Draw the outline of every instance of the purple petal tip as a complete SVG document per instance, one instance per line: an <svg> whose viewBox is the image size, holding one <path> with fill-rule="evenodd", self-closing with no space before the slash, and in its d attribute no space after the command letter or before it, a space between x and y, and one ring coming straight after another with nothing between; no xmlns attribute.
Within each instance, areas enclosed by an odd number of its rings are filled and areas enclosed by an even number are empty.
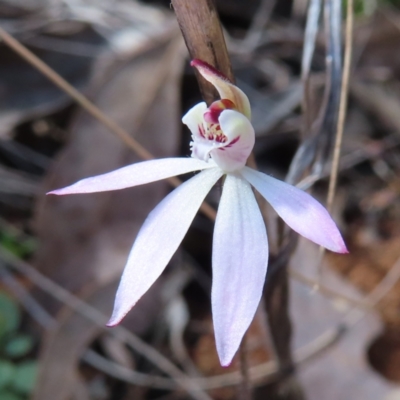
<svg viewBox="0 0 400 400"><path fill-rule="evenodd" d="M111 327L113 327L119 324L124 318L131 308L130 308L124 312L121 312L121 310L115 309L114 310L109 320L106 325L106 326Z"/></svg>
<svg viewBox="0 0 400 400"><path fill-rule="evenodd" d="M47 192L46 195L62 195L69 194L72 192L68 192L66 189L69 187L65 187L63 188L57 189Z"/></svg>
<svg viewBox="0 0 400 400"><path fill-rule="evenodd" d="M228 362L224 362L220 361L220 363L223 368L227 368L231 366L232 362L232 360Z"/></svg>
<svg viewBox="0 0 400 400"><path fill-rule="evenodd" d="M339 232L340 231L337 231L339 236L336 242L336 245L330 249L330 250L340 254L348 254L349 252L343 239Z"/></svg>
<svg viewBox="0 0 400 400"><path fill-rule="evenodd" d="M339 253L344 254L348 254L350 253L346 246L344 244L343 247L339 252Z"/></svg>
<svg viewBox="0 0 400 400"><path fill-rule="evenodd" d="M106 324L107 327L114 327L120 323L122 319L116 318L112 316L108 322Z"/></svg>
<svg viewBox="0 0 400 400"><path fill-rule="evenodd" d="M230 82L230 80L222 73L217 69L206 62L202 60L198 59L193 59L190 63L191 66L196 68L199 69L204 69L214 75L226 81Z"/></svg>

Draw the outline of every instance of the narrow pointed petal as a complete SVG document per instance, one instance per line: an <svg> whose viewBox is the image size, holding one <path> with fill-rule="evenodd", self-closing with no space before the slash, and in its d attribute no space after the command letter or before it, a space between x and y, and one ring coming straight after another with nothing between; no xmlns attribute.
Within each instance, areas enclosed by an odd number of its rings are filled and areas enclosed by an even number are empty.
<svg viewBox="0 0 400 400"><path fill-rule="evenodd" d="M204 118L204 114L207 110L207 106L205 102L202 102L197 104L193 107L183 116L182 121L183 124L187 125L193 136L197 137L201 137L200 128L203 127Z"/></svg>
<svg viewBox="0 0 400 400"><path fill-rule="evenodd" d="M224 110L219 117L219 121L222 131L227 138L227 142L222 144L217 148L212 150L210 153L214 161L224 170L228 172L234 171L243 168L254 146L255 138L254 128L248 119L242 114L234 110Z"/></svg>
<svg viewBox="0 0 400 400"><path fill-rule="evenodd" d="M232 101L235 105L237 110L244 114L248 119L251 119L251 110L249 101L247 97L242 90L233 84L220 72L205 62L197 59L196 59L191 62L191 66L195 67L204 78L209 82L214 85L220 95L221 99L228 99Z"/></svg>
<svg viewBox="0 0 400 400"><path fill-rule="evenodd" d="M46 194L64 195L71 194L101 192L108 191L117 190L140 185L164 179L169 177L209 168L213 166L203 161L191 158L164 158L136 163L113 171L108 173L84 179L64 188L59 189L52 191Z"/></svg>
<svg viewBox="0 0 400 400"><path fill-rule="evenodd" d="M231 362L240 344L242 339L252 320L260 302L268 264L268 244L266 230L264 222L250 185L240 177L228 174L226 178L216 220L214 233L212 262L213 266L212 301L212 310L217 349L221 365L228 366Z"/></svg>
<svg viewBox="0 0 400 400"><path fill-rule="evenodd" d="M202 172L184 183L172 192L150 213L139 232L128 258L117 292L112 316L108 324L110 326L116 325L127 313L150 287L163 271L180 244L200 206L210 189L223 174L219 168L214 168Z"/></svg>
<svg viewBox="0 0 400 400"><path fill-rule="evenodd" d="M347 249L342 237L336 225L325 208L311 196L305 192L293 186L281 181L246 167L240 172L271 205L282 219L296 232L310 240L332 251L340 253L348 253Z"/></svg>

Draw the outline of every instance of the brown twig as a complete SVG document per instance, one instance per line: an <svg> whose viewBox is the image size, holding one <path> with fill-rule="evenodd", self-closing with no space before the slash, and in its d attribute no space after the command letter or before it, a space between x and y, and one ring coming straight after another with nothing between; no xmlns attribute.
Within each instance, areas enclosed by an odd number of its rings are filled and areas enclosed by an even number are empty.
<svg viewBox="0 0 400 400"><path fill-rule="evenodd" d="M37 301L29 292L14 276L4 264L3 260L0 260L0 279L4 285L5 284L18 300L25 308L28 313L38 324L42 326L47 330L53 330L57 326L57 322Z"/></svg>
<svg viewBox="0 0 400 400"><path fill-rule="evenodd" d="M172 0L173 5L183 36L192 59L200 59L208 63L220 71L232 82L234 82L234 78L228 53L219 18L214 2L211 0L198 0L194 2L183 0ZM241 366L240 371L242 375L242 380L240 388L240 396L242 400L251 400L251 384L248 374L248 370L246 348L245 344L246 340L244 335L239 349L239 353L241 361ZM198 74L197 77L203 97L206 102L210 103L218 98L216 91L213 86ZM255 160L252 154L248 159L255 167Z"/></svg>
<svg viewBox="0 0 400 400"><path fill-rule="evenodd" d="M40 60L26 48L0 28L0 36L6 44L7 44L69 95L92 115L106 126L122 140L143 159L150 159L154 157L124 130L119 127L115 122L111 120L99 109L91 102L74 88L53 70ZM207 30L203 33L209 41L213 38L215 43L220 42L221 48L213 45L196 47L195 45L189 47L192 58L200 58L207 61L219 69L233 81L233 77L222 34L222 30L219 29ZM204 2L205 6L198 9L202 11L197 15L201 18L209 17L215 23L217 18L215 10L210 2ZM195 44L199 39L197 32L199 31L199 25L194 25L190 34L185 35L186 42L189 43L193 38ZM181 0L173 0L175 10L187 8L187 4ZM215 218L215 212L211 207L207 210L208 205L204 205L205 214L212 219ZM173 178L169 181L175 186L181 181ZM187 17L180 19L181 27L185 25ZM201 84L203 88L203 93L209 93L205 88L204 80ZM208 98L212 99L210 93ZM204 50L208 54L203 54ZM218 51L214 51L217 47Z"/></svg>
<svg viewBox="0 0 400 400"><path fill-rule="evenodd" d="M140 354L142 355L167 374L175 378L178 384L194 398L200 400L212 400L209 396L199 388L195 382L190 381L188 377L170 361L151 346L147 344L138 337L125 328L120 325L110 329L105 326L109 318L101 312L46 277L41 274L27 263L19 259L2 246L0 246L0 259L27 277L41 288L67 306L83 315L91 321L118 339L128 344Z"/></svg>
<svg viewBox="0 0 400 400"><path fill-rule="evenodd" d="M392 267L388 272L378 284L367 296L365 302L371 309L376 307L384 298L388 293L400 279L400 259L399 257ZM350 312L349 312L345 318L345 322L351 327L357 323L367 315L367 310L363 310L355 308Z"/></svg>
<svg viewBox="0 0 400 400"><path fill-rule="evenodd" d="M353 28L353 0L347 0L347 7L346 30L346 44L343 68L343 74L342 78L339 103L338 120L336 128L336 134L329 183L327 198L327 208L330 213L332 213L334 197L335 196L338 176L340 157L344 130L344 126L347 108L347 104L351 66L352 44L353 40L352 36ZM321 262L325 253L325 248L320 247L317 263L319 265L318 272L319 275L316 289L318 289L319 283L322 279L323 270Z"/></svg>
<svg viewBox="0 0 400 400"><path fill-rule="evenodd" d="M93 103L83 95L56 72L34 54L17 40L0 27L0 38L11 48L30 64L38 70L52 82L71 97L75 101L91 115L105 126L119 138L143 160L147 160L154 159L154 156L145 148L136 141L127 131L123 129L114 121L108 117ZM204 202L200 209L206 216L213 220L215 219L216 212L208 203ZM181 182L178 178L174 177L166 179L174 187L180 186ZM149 50L149 42L137 51L138 54ZM168 63L164 61L159 64L163 66ZM174 36L172 35L166 38L170 39ZM162 69L167 72L167 67ZM154 90L154 96L158 95ZM169 52L166 52L167 56Z"/></svg>
<svg viewBox="0 0 400 400"><path fill-rule="evenodd" d="M130 148L140 157L145 160L149 160L155 157L142 146L123 129L119 127L119 125L109 118L95 105L70 84L62 77L17 40L0 27L0 36L3 42L11 48L29 63L72 98L91 115L98 120L115 134Z"/></svg>
<svg viewBox="0 0 400 400"><path fill-rule="evenodd" d="M242 380L239 390L240 394L239 396L240 400L251 400L252 397L251 382L249 374L248 353L247 348L247 340L245 335L242 340L242 342L239 350L240 362L240 369Z"/></svg>
<svg viewBox="0 0 400 400"><path fill-rule="evenodd" d="M257 10L243 40L241 49L245 55L251 54L256 49L260 42L265 27L270 19L273 10L276 4L276 0L262 0Z"/></svg>
<svg viewBox="0 0 400 400"><path fill-rule="evenodd" d="M400 257L387 274L363 302L349 302L357 308L344 317L343 322L336 327L328 330L319 336L310 343L294 351L294 362L297 367L310 362L330 348L364 316L374 309L400 279ZM41 274L30 265L18 259L7 251L0 247L0 260L11 266L29 279L36 285L54 297L68 305L100 326L104 328L102 321L107 316L101 316L100 320L94 315L89 316L88 311L93 308ZM157 387L161 389L170 389L178 388L181 384L180 379L171 379L139 373L105 359L96 354L86 352L83 358L93 366L119 379L136 385ZM218 388L237 385L242 382L242 375L238 371L236 372L204 378L184 378L203 390L210 390ZM249 376L252 384L259 385L276 380L279 376L278 364L274 361L270 361L265 363L249 368ZM135 345L127 339L133 334L127 331L123 337L116 336L121 342L126 343L136 349ZM105 329L108 334L115 335L115 330ZM343 298L338 293L336 297ZM79 307L79 304L84 304L84 307ZM95 310L97 316L98 311Z"/></svg>
<svg viewBox="0 0 400 400"><path fill-rule="evenodd" d="M279 368L279 372L283 377L288 369L291 371L288 375L289 380L286 379L271 387L271 395L279 397L282 386L286 387L288 382L294 380L294 360L291 349L292 327L289 311L289 290L288 267L287 262L268 274L264 294L264 299L270 330L271 337L273 341L275 354ZM300 398L298 396L292 397L293 393L290 393L290 399Z"/></svg>
<svg viewBox="0 0 400 400"><path fill-rule="evenodd" d="M309 287L313 289L317 288L319 293L321 293L324 297L329 298L336 300L344 301L348 305L363 310L371 310L371 305L367 302L350 297L338 292L323 284L314 279L308 277L298 271L294 269L289 270L290 277L300 283Z"/></svg>
<svg viewBox="0 0 400 400"><path fill-rule="evenodd" d="M339 108L337 128L332 165L327 200L327 209L331 213L337 184L338 173L341 148L343 138L344 126L347 108L348 93L351 68L351 61L353 42L353 0L348 0L347 3L346 29L345 40L346 45L345 49L343 71L343 75L341 87Z"/></svg>
<svg viewBox="0 0 400 400"><path fill-rule="evenodd" d="M194 1L180 0L172 0L172 4L176 14L187 48L192 59L198 58L206 62L216 68L221 72L234 83L234 78L228 53L217 11L213 0L198 0ZM205 101L209 103L216 99L216 92L213 86L197 74L201 92Z"/></svg>

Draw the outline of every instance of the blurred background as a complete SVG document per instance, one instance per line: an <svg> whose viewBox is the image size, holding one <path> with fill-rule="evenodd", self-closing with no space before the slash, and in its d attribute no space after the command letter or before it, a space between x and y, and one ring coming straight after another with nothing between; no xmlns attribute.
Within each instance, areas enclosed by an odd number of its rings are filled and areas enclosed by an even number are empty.
<svg viewBox="0 0 400 400"><path fill-rule="evenodd" d="M135 235L149 212L171 189L166 181L121 191L60 198L43 196L49 190L141 160L132 148L0 39L0 400L85 400L210 399L225 400L240 398L239 360L226 369L220 367L215 350L210 307L212 222L200 213L164 274L128 315L120 328L103 328L112 308L116 287ZM355 0L353 49L348 106L333 213L351 253L347 255L326 254L321 261L316 246L291 238L287 247L279 244L280 221L265 207L271 250L271 275L280 267L282 256L289 272L289 325L282 324L283 347L291 351L290 371L277 369L275 345L280 326L276 324L271 335L262 306L247 335L249 373L254 399L367 400L400 400L400 264L400 2L396 0ZM0 26L92 101L100 110L157 157L188 156L190 136L179 120L201 97L170 1L100 0L0 0ZM250 97L257 139L254 152L260 170L311 191L324 204L326 200L339 101L346 1L328 0L216 0L238 86ZM212 206L218 206L218 187L206 199Z"/></svg>

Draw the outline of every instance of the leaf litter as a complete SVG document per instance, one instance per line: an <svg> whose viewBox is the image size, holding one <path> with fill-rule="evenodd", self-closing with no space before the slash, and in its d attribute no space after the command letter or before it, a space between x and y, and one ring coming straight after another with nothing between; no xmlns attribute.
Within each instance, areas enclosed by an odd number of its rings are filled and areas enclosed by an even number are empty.
<svg viewBox="0 0 400 400"><path fill-rule="evenodd" d="M375 17L362 17L357 22L355 32L356 50L348 120L345 133L336 213L352 253L345 258L328 255L321 284L344 296L328 299L297 282L293 282L291 315L295 326L293 348L301 349L325 331L338 326L343 315L349 308L346 296L359 302L378 285L399 258L399 197L398 112L400 97L398 78L398 9L377 8ZM60 187L81 177L104 172L137 160L134 155L84 112L72 107L68 119L68 141L48 171L41 187L37 183L37 170L30 175L11 165L0 154L2 170L15 174L4 174L5 186L12 196L0 194L4 210L2 217L32 235L31 214L40 245L33 262L39 271L107 313L112 304L112 293L135 233L148 212L169 189L163 184L123 193L57 201L39 199L33 213L31 202L26 202L18 209L16 199L29 198L47 188ZM44 24L47 28L38 36L20 36L23 42L41 51L45 58L59 56L47 48L57 43L65 59L85 61L86 72L75 74L80 85L100 107L157 156L175 155L179 150L179 89L181 54L177 49L169 61L171 82L160 86L159 96L149 109L145 94L160 70L166 46L159 46L138 57L129 55L129 45L137 46L136 40L151 34L147 20L166 27L172 18L165 10L123 4L114 18L109 17L110 10L103 2L97 14L95 7L79 8L72 2L66 2L73 14L81 16L80 26L69 22L57 29L52 24L54 9L48 11ZM298 89L300 60L302 47L296 13L283 22L277 10L272 13L248 60L235 51L251 18L248 13L253 3L244 12L238 3L230 7L221 0L221 15L227 26L238 80L257 110L254 123L260 136L256 150L260 169L283 178L299 138L300 104ZM395 339L399 325L398 309L400 300L397 283L370 314L313 362L298 365L300 383L309 399L350 398L392 398L397 392L395 386L384 381L370 366L367 361L381 374L398 382L396 357L399 347ZM88 397L89 393L111 398L130 391L123 385L117 390L116 380L79 361L93 342L97 352L105 346L99 329L55 301L35 290L31 293L44 304L59 324L54 331L44 332L39 383L36 398ZM137 313L141 321L127 322L129 327L142 336L146 330L148 341L196 376L214 376L224 372L228 377L232 370L221 371L211 355L213 343L209 325L209 299L198 283L198 272L175 294L187 307L188 316L179 328L174 313L162 323L157 322L165 305L156 292L168 284L168 279L162 281ZM23 138L28 147L34 134L29 124L65 108L71 101L43 80L39 87L43 92L31 89L32 101L23 104L26 87L14 91L18 113L3 107L9 115L2 126L2 137L17 143ZM198 258L191 267L207 277L209 265L205 242L210 241L211 224L200 216L184 244ZM318 36L310 74L317 83L311 88L313 108L320 105L324 65L323 38ZM271 361L274 357L264 331L253 327L248 340L261 346L250 354L251 365ZM104 353L112 360L134 366L135 370L156 375L160 372L135 353L129 353L125 361L117 355L120 350L108 350ZM315 281L317 273L300 267L314 262L315 252L303 249L304 260L295 252L292 258L295 267ZM60 381L55 368L60 357L67 359L61 371L77 389L72 395L66 385L60 390L49 383ZM11 31L31 33L32 19L8 20ZM137 31L122 23L123 9L141 22ZM101 48L90 47L81 34L87 29L94 31ZM137 390L134 398L156 398L166 392L145 389ZM228 387L212 393L213 398L233 398L235 391ZM184 342L194 370L185 363L185 356L173 354ZM326 187L323 173L315 178L317 193L323 193ZM100 57L96 52L110 47L121 51L115 56ZM167 341L163 327L181 337L179 344ZM260 379L255 396L264 396L269 387ZM188 71L184 76L184 87L196 87ZM74 72L60 57L56 60L69 74ZM72 41L82 43L83 47L75 46L75 54L68 53ZM77 53L91 49L94 60ZM23 122L26 129L17 136L13 133ZM324 171L329 171L329 160L322 160ZM173 263L176 268L182 261L178 254ZM192 105L184 96L183 109ZM219 195L212 193L209 201L215 202ZM69 338L66 327L75 333ZM147 115L139 126L143 112Z"/></svg>

